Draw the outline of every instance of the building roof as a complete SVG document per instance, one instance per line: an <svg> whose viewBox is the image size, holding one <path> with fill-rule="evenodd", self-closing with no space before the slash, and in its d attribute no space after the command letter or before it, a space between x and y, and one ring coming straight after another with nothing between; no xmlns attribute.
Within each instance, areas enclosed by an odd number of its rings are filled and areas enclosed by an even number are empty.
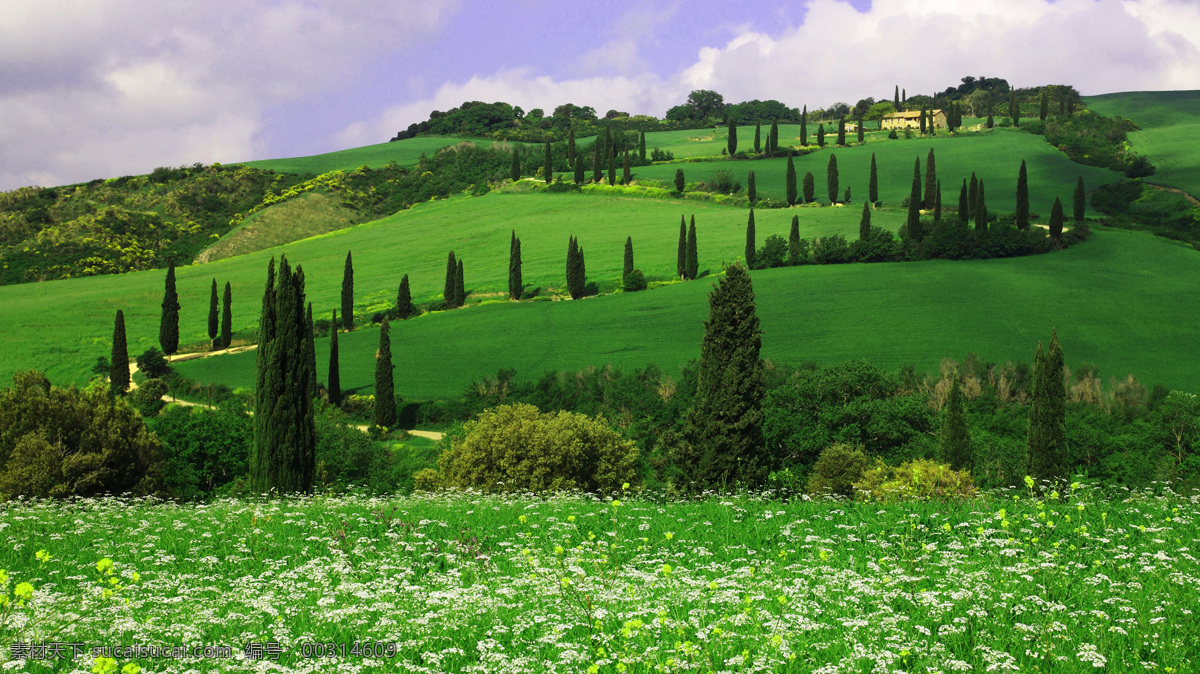
<svg viewBox="0 0 1200 674"><path fill-rule="evenodd" d="M921 111L910 111L890 113L884 116L885 119L893 118L906 119L920 119ZM931 111L934 116L943 112L941 109L935 109Z"/></svg>

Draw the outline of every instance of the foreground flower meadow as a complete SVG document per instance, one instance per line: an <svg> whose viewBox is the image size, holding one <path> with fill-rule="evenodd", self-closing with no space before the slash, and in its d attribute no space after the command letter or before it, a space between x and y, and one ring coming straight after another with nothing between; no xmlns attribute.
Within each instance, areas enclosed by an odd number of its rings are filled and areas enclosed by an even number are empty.
<svg viewBox="0 0 1200 674"><path fill-rule="evenodd" d="M0 504L0 672L202 672L206 671L411 672L725 672L1190 672L1200 664L1200 565L1196 560L1199 496L1076 488L1056 500L1038 500L1028 491L995 492L971 502L875 504L721 496L673 503L627 493L614 500L575 495L553 497L448 495L403 498L317 497L186 505L125 499ZM208 657L154 658L121 649L136 646L209 648Z"/></svg>

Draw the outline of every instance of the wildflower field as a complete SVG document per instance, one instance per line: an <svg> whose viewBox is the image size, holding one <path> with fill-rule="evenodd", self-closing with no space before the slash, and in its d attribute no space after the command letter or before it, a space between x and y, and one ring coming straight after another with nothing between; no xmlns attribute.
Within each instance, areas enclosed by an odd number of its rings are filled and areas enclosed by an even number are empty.
<svg viewBox="0 0 1200 674"><path fill-rule="evenodd" d="M159 672L231 671L744 672L1089 672L1195 672L1200 662L1200 567L1196 558L1199 497L1168 492L1107 492L1078 486L1054 499L1025 490L996 491L974 501L878 503L715 495L688 501L668 501L628 491L615 498L453 495L400 498L312 497L186 505L114 498L71 502L13 502L0 507L0 671ZM207 657L139 658L134 646L208 648ZM45 645L74 644L73 658Z"/></svg>

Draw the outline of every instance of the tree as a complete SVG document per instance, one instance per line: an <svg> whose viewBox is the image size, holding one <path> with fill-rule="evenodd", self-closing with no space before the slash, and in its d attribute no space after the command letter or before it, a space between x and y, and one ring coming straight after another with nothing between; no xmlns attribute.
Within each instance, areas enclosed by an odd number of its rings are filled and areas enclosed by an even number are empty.
<svg viewBox="0 0 1200 674"><path fill-rule="evenodd" d="M872 153L870 168L869 183L869 193L868 197L871 204L878 204L879 200L877 167L876 162L875 153Z"/></svg>
<svg viewBox="0 0 1200 674"><path fill-rule="evenodd" d="M988 212L986 206L985 197L984 182L980 179L978 187L978 192L976 201L975 224L977 233L983 233L987 231L988 223Z"/></svg>
<svg viewBox="0 0 1200 674"><path fill-rule="evenodd" d="M407 274L404 274L398 287L396 309L396 320L404 320L411 316L413 312L413 308L409 278ZM336 321L331 325L336 327Z"/></svg>
<svg viewBox="0 0 1200 674"><path fill-rule="evenodd" d="M353 313L354 299L354 275L351 251L348 251L345 263L341 294L341 306L343 323L343 327L348 331L353 331L354 327L354 317Z"/></svg>
<svg viewBox="0 0 1200 674"><path fill-rule="evenodd" d="M1036 481L1060 482L1066 478L1069 470L1069 459L1065 428L1065 407L1066 397L1063 353L1054 330L1048 350L1044 352L1040 343L1036 349L1033 388L1030 404L1027 444L1027 474Z"/></svg>
<svg viewBox="0 0 1200 674"><path fill-rule="evenodd" d="M738 141L737 140L737 127L736 120L730 115L727 125L728 129L727 138L727 147L728 155L732 157L736 153Z"/></svg>
<svg viewBox="0 0 1200 674"><path fill-rule="evenodd" d="M616 165L615 152L610 145L608 160L608 179L609 185L616 185Z"/></svg>
<svg viewBox="0 0 1200 674"><path fill-rule="evenodd" d="M788 250L788 266L796 266L800 264L800 249L799 220L798 215L794 215L792 219L789 233Z"/></svg>
<svg viewBox="0 0 1200 674"><path fill-rule="evenodd" d="M859 144L863 143L865 139L864 118L863 114L861 113L857 116L856 120L857 140Z"/></svg>
<svg viewBox="0 0 1200 674"><path fill-rule="evenodd" d="M1043 88L1040 99L1039 114L1039 119L1044 122L1047 119L1049 107L1048 94L1047 90Z"/></svg>
<svg viewBox="0 0 1200 674"><path fill-rule="evenodd" d="M575 184L579 185L583 183L585 178L583 163L576 160L573 164L573 179Z"/></svg>
<svg viewBox="0 0 1200 674"><path fill-rule="evenodd" d="M520 155L518 146L514 146L512 153L512 156L510 172L510 179L514 182L520 181L521 174Z"/></svg>
<svg viewBox="0 0 1200 674"><path fill-rule="evenodd" d="M986 97L987 105L987 111L986 128L990 129L994 128L994 101L990 94Z"/></svg>
<svg viewBox="0 0 1200 674"><path fill-rule="evenodd" d="M908 234L911 239L919 244L923 238L920 219L921 195L920 170L919 158L915 160L914 173L910 191L906 225Z"/></svg>
<svg viewBox="0 0 1200 674"><path fill-rule="evenodd" d="M942 218L942 195L940 185L940 179L936 182L935 191L934 218L934 223L939 223Z"/></svg>
<svg viewBox="0 0 1200 674"><path fill-rule="evenodd" d="M859 240L864 241L868 240L870 237L871 221L870 206L868 202L864 202L863 211L860 221L859 232Z"/></svg>
<svg viewBox="0 0 1200 674"><path fill-rule="evenodd" d="M546 141L544 148L544 161L543 165L544 181L548 184L552 182L554 173L553 166L551 144Z"/></svg>
<svg viewBox="0 0 1200 674"><path fill-rule="evenodd" d="M463 307L465 303L466 292L465 290L464 267L464 263L461 257L457 259L456 284L454 302L454 307Z"/></svg>
<svg viewBox="0 0 1200 674"><path fill-rule="evenodd" d="M640 160L644 162L646 159L646 140L644 131L639 131L639 154Z"/></svg>
<svg viewBox="0 0 1200 674"><path fill-rule="evenodd" d="M592 145L593 164L592 169L592 179L593 183L599 183L602 178L602 162L605 142L602 136L598 135Z"/></svg>
<svg viewBox="0 0 1200 674"><path fill-rule="evenodd" d="M572 299L578 299L583 296L585 281L585 270L581 252L576 238L571 236L569 242L566 266L566 281L568 293Z"/></svg>
<svg viewBox="0 0 1200 674"><path fill-rule="evenodd" d="M974 470L974 457L960 383L957 376L953 380L948 398L939 438L940 460L950 465L953 470Z"/></svg>
<svg viewBox="0 0 1200 674"><path fill-rule="evenodd" d="M443 292L443 296L444 306L449 309L454 307L457 283L457 277L458 265L453 251L450 251L448 258L446 274Z"/></svg>
<svg viewBox="0 0 1200 674"><path fill-rule="evenodd" d="M715 91L707 90L694 90L689 95L687 99L687 105L691 106L695 112L697 120L703 120L712 117L719 117L723 114L725 107L723 96Z"/></svg>
<svg viewBox="0 0 1200 674"><path fill-rule="evenodd" d="M1073 198L1073 218L1076 223L1083 223L1086 213L1086 195L1084 183L1082 176L1080 176L1077 183Z"/></svg>
<svg viewBox="0 0 1200 674"><path fill-rule="evenodd" d="M110 387L114 394L122 395L128 390L130 383L130 372L125 325L123 311L118 309L115 316L110 363L109 381Z"/></svg>
<svg viewBox="0 0 1200 674"><path fill-rule="evenodd" d="M694 214L690 220L687 239L687 246L685 268L686 277L690 280L697 278L698 272L698 260L697 237Z"/></svg>
<svg viewBox="0 0 1200 674"><path fill-rule="evenodd" d="M837 145L842 146L846 146L846 131L845 116L840 116L839 118L837 130Z"/></svg>
<svg viewBox="0 0 1200 674"><path fill-rule="evenodd" d="M174 264L169 265L165 281L164 297L161 306L161 313L159 335L159 342L162 350L168 357L177 352L179 341L179 330L178 326L180 306L176 289L176 278Z"/></svg>
<svg viewBox="0 0 1200 674"><path fill-rule="evenodd" d="M1057 196L1051 212L1049 223L1049 234L1056 242L1060 242L1063 229L1064 221L1064 216L1063 207L1060 199Z"/></svg>
<svg viewBox="0 0 1200 674"><path fill-rule="evenodd" d="M974 172L973 173L970 179L968 195L968 206L971 218L974 218L978 196L978 181Z"/></svg>
<svg viewBox="0 0 1200 674"><path fill-rule="evenodd" d="M767 154L773 155L778 152L778 123L776 119L773 119L768 136Z"/></svg>
<svg viewBox="0 0 1200 674"><path fill-rule="evenodd" d="M687 279L687 232L686 217L681 214L681 219L679 236L677 250L677 274L682 281Z"/></svg>
<svg viewBox="0 0 1200 674"><path fill-rule="evenodd" d="M379 347L376 354L374 419L375 425L389 428L395 425L396 417L396 400L394 387L392 355L390 346L389 323L385 318L380 327Z"/></svg>
<svg viewBox="0 0 1200 674"><path fill-rule="evenodd" d="M569 129L567 143L568 163L575 171L576 176L582 175L581 167L577 166L576 157L576 147L575 130L573 126ZM583 181L577 178L576 184Z"/></svg>
<svg viewBox="0 0 1200 674"><path fill-rule="evenodd" d="M756 121L755 130L753 149L756 154L761 153L761 121Z"/></svg>
<svg viewBox="0 0 1200 674"><path fill-rule="evenodd" d="M825 144L825 131L823 123L819 123L817 133L817 143L819 148L824 148Z"/></svg>
<svg viewBox="0 0 1200 674"><path fill-rule="evenodd" d="M274 278L272 266L268 268L268 286L264 294L264 309L260 324L259 346L256 357L258 385L255 390L254 447L250 462L250 489L259 493L274 491L285 493L311 491L315 468L316 441L312 393L315 389L315 375L311 359L300 354L308 354L313 335L305 315L304 274L299 266L293 274L284 255L280 261L278 279Z"/></svg>
<svg viewBox="0 0 1200 674"><path fill-rule="evenodd" d="M811 203L815 201L815 184L813 175L811 172L807 172L803 178L803 198L805 203Z"/></svg>
<svg viewBox="0 0 1200 674"><path fill-rule="evenodd" d="M1020 123L1020 106L1014 91L1010 96L1010 115L1014 127L1019 127Z"/></svg>
<svg viewBox="0 0 1200 674"><path fill-rule="evenodd" d="M330 343L327 387L329 402L335 406L340 406L342 398L340 384L340 376L337 322L337 311L333 310L330 334Z"/></svg>
<svg viewBox="0 0 1200 674"><path fill-rule="evenodd" d="M221 326L221 346L226 349L230 347L232 338L232 319L231 306L232 300L231 285L228 281L225 285L223 294Z"/></svg>
<svg viewBox="0 0 1200 674"><path fill-rule="evenodd" d="M795 205L797 201L797 187L796 172L791 152L789 152L786 170L786 199L789 206Z"/></svg>
<svg viewBox="0 0 1200 674"><path fill-rule="evenodd" d="M625 185L630 185L632 176L631 173L631 164L628 150L625 150L623 154L623 168L622 183Z"/></svg>
<svg viewBox="0 0 1200 674"><path fill-rule="evenodd" d="M920 108L919 119L919 131L921 135L925 135L927 131L926 111L924 107Z"/></svg>
<svg viewBox="0 0 1200 674"><path fill-rule="evenodd" d="M208 315L208 332L210 340L210 348L216 349L218 345L217 339L219 332L219 304L217 283L215 277L212 280L210 299L210 305Z"/></svg>
<svg viewBox="0 0 1200 674"><path fill-rule="evenodd" d="M700 487L726 488L737 485L754 486L761 484L771 467L764 452L762 399L765 391L764 367L760 358L761 336L750 275L742 265L732 265L710 295L710 311L705 330L697 372L697 393L686 419L684 433L690 451L679 459L689 477Z"/></svg>
<svg viewBox="0 0 1200 674"><path fill-rule="evenodd" d="M831 154L827 166L827 195L831 204L836 204L838 200L839 175L837 163L835 154Z"/></svg>
<svg viewBox="0 0 1200 674"><path fill-rule="evenodd" d="M968 223L970 214L968 190L966 178L964 179L960 193L957 212L960 223L965 226Z"/></svg>
<svg viewBox="0 0 1200 674"><path fill-rule="evenodd" d="M931 148L928 153L925 171L924 196L924 210L930 210L935 207L937 179L936 170L936 162L933 148Z"/></svg>
<svg viewBox="0 0 1200 674"><path fill-rule="evenodd" d="M752 207L749 212L748 220L746 229L745 258L746 264L749 269L755 269L755 256L756 250L754 212Z"/></svg>
<svg viewBox="0 0 1200 674"><path fill-rule="evenodd" d="M800 120L801 126L800 139L802 147L808 145L807 132L807 108L805 104Z"/></svg>
<svg viewBox="0 0 1200 674"><path fill-rule="evenodd" d="M624 281L634 269L634 256L631 236L627 236L625 244L623 265L622 280Z"/></svg>
<svg viewBox="0 0 1200 674"><path fill-rule="evenodd" d="M757 199L757 195L755 177L754 171L749 171L747 183L747 196L750 203L753 204Z"/></svg>
<svg viewBox="0 0 1200 674"><path fill-rule="evenodd" d="M1030 209L1029 202L1028 181L1026 163L1023 158L1020 166L1018 175L1016 201L1015 224L1018 229L1023 231L1028 229L1030 224Z"/></svg>
<svg viewBox="0 0 1200 674"><path fill-rule="evenodd" d="M510 241L509 282L508 293L511 300L520 300L523 290L521 247L520 239L516 237L514 229Z"/></svg>
<svg viewBox="0 0 1200 674"><path fill-rule="evenodd" d="M901 105L899 86L897 85L895 86L894 101L894 107L896 111L902 110Z"/></svg>

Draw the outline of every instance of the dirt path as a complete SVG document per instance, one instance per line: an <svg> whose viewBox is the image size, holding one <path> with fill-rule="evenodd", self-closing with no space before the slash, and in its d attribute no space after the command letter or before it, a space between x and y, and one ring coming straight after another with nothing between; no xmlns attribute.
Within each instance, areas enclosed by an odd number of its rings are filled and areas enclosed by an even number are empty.
<svg viewBox="0 0 1200 674"><path fill-rule="evenodd" d="M1143 181L1143 184L1158 190L1171 192L1179 194L1186 198L1193 206L1200 207L1200 201L1182 189L1160 185Z"/></svg>
<svg viewBox="0 0 1200 674"><path fill-rule="evenodd" d="M419 430L414 429L407 431L409 435L430 439L436 441L440 441L444 436L444 432ZM357 425L354 427L365 433L369 431L369 425Z"/></svg>

